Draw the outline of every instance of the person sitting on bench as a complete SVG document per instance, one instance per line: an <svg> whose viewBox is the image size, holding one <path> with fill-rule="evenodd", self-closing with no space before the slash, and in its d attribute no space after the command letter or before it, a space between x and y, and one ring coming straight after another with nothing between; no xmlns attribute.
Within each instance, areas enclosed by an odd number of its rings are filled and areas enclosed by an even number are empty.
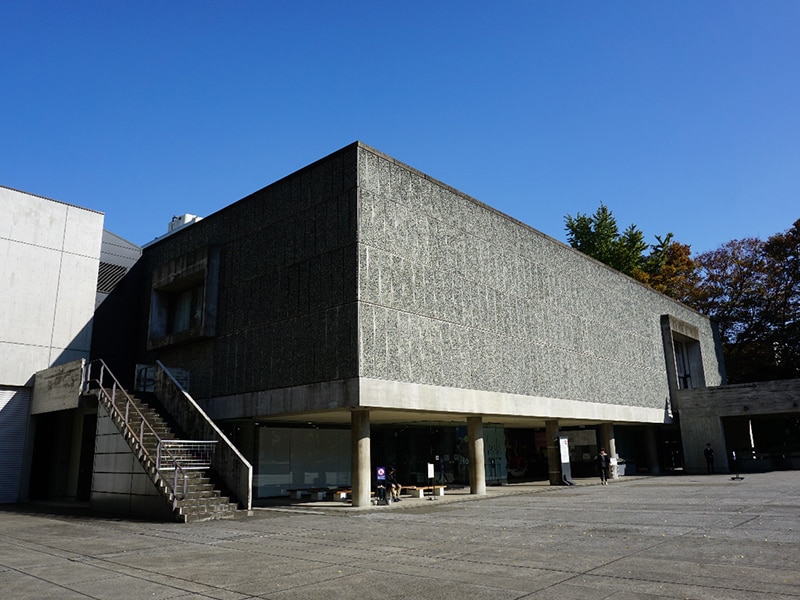
<svg viewBox="0 0 800 600"><path fill-rule="evenodd" d="M389 471L386 478L386 489L390 494L391 500L396 501L400 501L401 484L397 481L396 469L393 465Z"/></svg>

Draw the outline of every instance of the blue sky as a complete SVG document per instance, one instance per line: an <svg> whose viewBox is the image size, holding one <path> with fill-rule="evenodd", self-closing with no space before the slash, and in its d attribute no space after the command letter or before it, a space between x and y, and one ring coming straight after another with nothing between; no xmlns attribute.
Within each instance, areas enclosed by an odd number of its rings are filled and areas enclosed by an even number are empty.
<svg viewBox="0 0 800 600"><path fill-rule="evenodd" d="M139 245L164 233L171 216L188 212L204 216L358 139L562 241L565 214L593 213L602 201L612 210L622 228L636 222L650 241L669 230L697 254L733 239L768 236L790 227L800 214L800 1L705 1L401 2L86 1L2 0L0 8L0 185L103 211L106 228Z"/></svg>

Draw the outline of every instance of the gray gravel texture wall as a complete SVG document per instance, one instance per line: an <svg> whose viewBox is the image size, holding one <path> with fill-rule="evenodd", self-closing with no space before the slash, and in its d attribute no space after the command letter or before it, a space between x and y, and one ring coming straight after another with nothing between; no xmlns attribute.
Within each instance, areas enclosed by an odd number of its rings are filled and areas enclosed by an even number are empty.
<svg viewBox="0 0 800 600"><path fill-rule="evenodd" d="M358 295L359 303L359 374L364 377L538 396L663 409L669 395L659 315L671 314L699 328L707 385L718 385L721 378L711 326L706 318L513 219L374 150L360 146L358 163L359 195Z"/></svg>

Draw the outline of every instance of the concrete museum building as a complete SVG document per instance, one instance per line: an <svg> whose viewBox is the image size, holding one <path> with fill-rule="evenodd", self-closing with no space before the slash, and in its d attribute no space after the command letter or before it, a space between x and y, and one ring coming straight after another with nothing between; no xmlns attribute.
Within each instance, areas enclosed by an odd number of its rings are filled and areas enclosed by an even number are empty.
<svg viewBox="0 0 800 600"><path fill-rule="evenodd" d="M98 416L91 493L94 506L136 511L137 498L159 493L176 507L179 502L161 466L148 466L154 452L134 430L131 410L147 421L137 397L148 397L183 434L216 443L215 471L240 508L297 490L350 489L354 506L369 504L377 466L396 465L402 483L425 485L431 478L448 485L468 485L474 494L485 493L485 486L533 477L563 483L561 466L567 446L573 476L594 475L593 458L602 445L618 460L617 473L657 473L685 465L672 402L679 390L725 384L720 344L709 319L549 237L361 143L354 143L204 218L178 228L146 245L122 279L124 300L94 317L94 338L102 348L128 348L104 369L117 375L116 385L104 384L81 363L75 406L94 406ZM42 397L63 394L63 374L44 371ZM128 452L140 463L118 470L119 460L98 458ZM0 382L0 390L27 383L23 375ZM107 352L92 346L92 358L106 358Z"/></svg>
<svg viewBox="0 0 800 600"><path fill-rule="evenodd" d="M141 261L141 320L137 330L141 364L161 363L187 372L190 393L252 463L254 499L286 494L289 489L352 485L355 504L368 503L375 465L397 465L401 482L425 483L427 463L434 463L437 480L467 483L478 493L486 484L506 482L508 472L553 472L553 439L560 434L569 437L573 472L589 468L600 444L612 449L636 469L657 472L674 461L678 434L671 424L670 389L719 385L725 380L718 343L708 319L511 218L363 144L355 143L201 220L145 247Z"/></svg>

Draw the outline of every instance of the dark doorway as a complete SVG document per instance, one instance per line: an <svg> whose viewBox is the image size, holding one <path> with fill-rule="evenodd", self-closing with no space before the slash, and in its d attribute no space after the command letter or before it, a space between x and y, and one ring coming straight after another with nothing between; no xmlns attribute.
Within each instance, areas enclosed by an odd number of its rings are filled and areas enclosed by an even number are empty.
<svg viewBox="0 0 800 600"><path fill-rule="evenodd" d="M66 497L71 435L72 411L59 411L35 415L34 448L33 452L29 494L31 500L61 499Z"/></svg>
<svg viewBox="0 0 800 600"><path fill-rule="evenodd" d="M83 420L77 487L76 498L80 501L89 501L91 494L92 476L93 470L97 415L95 414L86 414Z"/></svg>

